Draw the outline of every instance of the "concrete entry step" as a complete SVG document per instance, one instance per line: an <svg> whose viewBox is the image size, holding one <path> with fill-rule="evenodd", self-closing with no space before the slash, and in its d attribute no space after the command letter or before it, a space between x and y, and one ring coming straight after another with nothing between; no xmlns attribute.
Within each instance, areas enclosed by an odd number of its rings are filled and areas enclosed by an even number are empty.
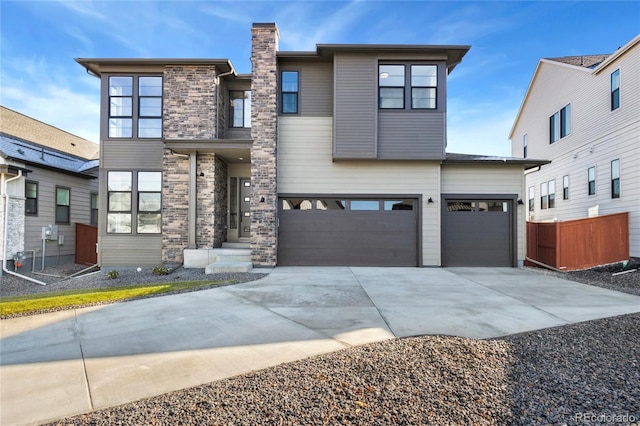
<svg viewBox="0 0 640 426"><path fill-rule="evenodd" d="M222 244L222 248L233 248L250 249L250 244L249 242L245 242L239 241L241 242L223 242Z"/></svg>
<svg viewBox="0 0 640 426"><path fill-rule="evenodd" d="M215 262L206 266L205 270L205 274L226 273L236 273L249 272L253 269L252 262Z"/></svg>

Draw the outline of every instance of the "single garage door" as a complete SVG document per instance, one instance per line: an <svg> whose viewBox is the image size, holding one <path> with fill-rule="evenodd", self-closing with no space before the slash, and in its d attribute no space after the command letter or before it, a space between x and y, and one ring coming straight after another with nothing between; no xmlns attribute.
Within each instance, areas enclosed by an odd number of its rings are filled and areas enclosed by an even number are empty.
<svg viewBox="0 0 640 426"><path fill-rule="evenodd" d="M279 203L278 265L321 266L418 266L418 199L396 198L363 199L310 197L280 198Z"/></svg>
<svg viewBox="0 0 640 426"><path fill-rule="evenodd" d="M443 238L443 266L514 266L513 244L513 230L514 222L512 216L513 200L494 200L480 199L476 200L462 199L446 199L443 206L444 233Z"/></svg>

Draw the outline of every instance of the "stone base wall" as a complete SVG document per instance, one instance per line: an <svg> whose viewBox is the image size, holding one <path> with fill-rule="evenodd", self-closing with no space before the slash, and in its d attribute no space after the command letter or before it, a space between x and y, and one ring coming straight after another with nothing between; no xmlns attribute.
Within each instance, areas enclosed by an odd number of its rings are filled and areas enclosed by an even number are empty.
<svg viewBox="0 0 640 426"><path fill-rule="evenodd" d="M20 251L24 251L25 225L25 202L24 198L10 198L9 202L7 242L7 259L12 260L15 253ZM2 260L4 253L4 244L5 238L4 231L5 209L5 198L0 196L0 260Z"/></svg>
<svg viewBox="0 0 640 426"><path fill-rule="evenodd" d="M165 149L163 156L163 177L162 200L162 261L170 263L183 263L183 251L188 245L188 217L189 195L189 159L182 156L173 155L169 149Z"/></svg>
<svg viewBox="0 0 640 426"><path fill-rule="evenodd" d="M198 248L207 248L220 247L222 242L226 240L227 185L227 165L213 154L198 154L197 159L197 201L196 242Z"/></svg>

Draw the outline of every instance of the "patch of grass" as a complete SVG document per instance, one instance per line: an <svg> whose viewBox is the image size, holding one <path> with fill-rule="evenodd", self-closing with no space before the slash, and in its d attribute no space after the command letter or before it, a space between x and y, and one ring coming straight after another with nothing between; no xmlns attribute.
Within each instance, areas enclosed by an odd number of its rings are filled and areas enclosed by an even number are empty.
<svg viewBox="0 0 640 426"><path fill-rule="evenodd" d="M70 290L10 297L3 298L0 304L0 316L5 317L21 315L37 312L56 311L100 304L110 303L189 291L217 285L233 283L233 280L213 281L188 281L146 284L92 289Z"/></svg>

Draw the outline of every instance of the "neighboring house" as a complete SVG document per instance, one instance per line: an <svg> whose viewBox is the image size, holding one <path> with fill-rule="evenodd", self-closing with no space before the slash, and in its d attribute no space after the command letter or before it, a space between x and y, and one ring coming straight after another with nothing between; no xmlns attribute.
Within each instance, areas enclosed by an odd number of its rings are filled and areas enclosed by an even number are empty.
<svg viewBox="0 0 640 426"><path fill-rule="evenodd" d="M589 217L589 211L602 215L629 211L630 256L640 257L640 35L612 54L540 59L510 134L513 156L552 159L552 163L526 175L528 219L532 221L561 221Z"/></svg>
<svg viewBox="0 0 640 426"><path fill-rule="evenodd" d="M252 74L238 74L228 59L76 59L90 73L101 79L101 132L99 260L102 266L137 266L174 262L203 267L212 260L212 249L226 242L247 242L253 265L400 265L405 266L480 265L518 266L524 260L525 208L517 202L525 196L523 170L545 163L531 159L474 156L446 153L447 76L461 61L470 46L396 45L317 45L315 52L279 52L277 25L269 23L252 26Z"/></svg>
<svg viewBox="0 0 640 426"><path fill-rule="evenodd" d="M98 145L7 108L0 106L0 173L2 201L0 209L1 241L5 243L4 230L7 219L7 261L13 271L13 257L19 252L25 253L26 258L22 262L22 269L31 270L34 253L36 261L35 270L42 268L43 237L43 227L57 224L58 238L44 241L45 265L69 263L75 261L76 224L97 225L98 173ZM5 215L6 192L9 194L9 214ZM0 260L4 250L0 250Z"/></svg>

